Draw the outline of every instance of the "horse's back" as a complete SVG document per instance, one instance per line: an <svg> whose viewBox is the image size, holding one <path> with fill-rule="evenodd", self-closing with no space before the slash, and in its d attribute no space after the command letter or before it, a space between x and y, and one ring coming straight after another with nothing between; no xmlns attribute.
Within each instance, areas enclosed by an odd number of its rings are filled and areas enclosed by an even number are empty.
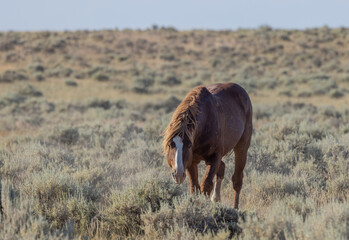
<svg viewBox="0 0 349 240"><path fill-rule="evenodd" d="M208 91L210 92L217 101L224 105L226 104L235 105L235 104L239 105L246 114L252 109L252 105L249 97L246 91L239 85L235 83L218 83L208 86L207 87ZM232 109L236 111L238 109Z"/></svg>

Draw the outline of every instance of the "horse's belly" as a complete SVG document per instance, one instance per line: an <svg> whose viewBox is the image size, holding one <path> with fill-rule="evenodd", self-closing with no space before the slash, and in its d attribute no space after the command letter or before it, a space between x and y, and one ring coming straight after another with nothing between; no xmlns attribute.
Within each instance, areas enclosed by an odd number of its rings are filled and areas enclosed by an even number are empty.
<svg viewBox="0 0 349 240"><path fill-rule="evenodd" d="M227 123L223 130L222 137L223 137L222 141L224 146L223 151L224 155L232 151L233 148L237 145L243 134L244 130L244 122L240 120L236 119L234 119Z"/></svg>

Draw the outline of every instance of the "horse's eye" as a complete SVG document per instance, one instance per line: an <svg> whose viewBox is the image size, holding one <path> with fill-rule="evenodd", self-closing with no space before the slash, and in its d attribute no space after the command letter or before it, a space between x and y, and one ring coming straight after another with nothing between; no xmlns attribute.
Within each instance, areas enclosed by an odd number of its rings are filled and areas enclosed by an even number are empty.
<svg viewBox="0 0 349 240"><path fill-rule="evenodd" d="M176 146L176 144L172 141L170 144L171 149L172 148L175 148Z"/></svg>

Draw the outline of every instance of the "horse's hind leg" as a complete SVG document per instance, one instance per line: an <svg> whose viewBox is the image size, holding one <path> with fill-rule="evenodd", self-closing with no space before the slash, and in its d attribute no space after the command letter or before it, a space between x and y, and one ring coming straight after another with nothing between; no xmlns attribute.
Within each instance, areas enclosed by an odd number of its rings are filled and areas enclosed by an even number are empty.
<svg viewBox="0 0 349 240"><path fill-rule="evenodd" d="M242 152L235 153L235 166L234 173L232 179L233 183L234 195L234 208L236 208L237 210L239 203L239 197L242 186L243 180L243 170L245 166L246 162L247 154L247 150L246 153Z"/></svg>
<svg viewBox="0 0 349 240"><path fill-rule="evenodd" d="M220 195L221 184L223 180L224 176L225 168L225 164L222 160L220 163L220 165L218 171L215 178L215 183L212 196L211 199L214 202L219 202L221 200Z"/></svg>
<svg viewBox="0 0 349 240"><path fill-rule="evenodd" d="M246 164L247 157L247 153L250 143L251 136L249 135L244 134L234 149L235 157L235 166L234 173L232 178L234 193L234 208L238 209L239 201L239 197L243 182L243 171Z"/></svg>

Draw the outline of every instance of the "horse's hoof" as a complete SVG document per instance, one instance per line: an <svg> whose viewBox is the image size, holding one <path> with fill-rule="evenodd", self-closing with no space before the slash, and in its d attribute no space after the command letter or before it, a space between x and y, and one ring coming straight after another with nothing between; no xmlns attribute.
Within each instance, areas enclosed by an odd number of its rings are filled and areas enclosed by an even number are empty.
<svg viewBox="0 0 349 240"><path fill-rule="evenodd" d="M221 200L219 197L213 196L211 197L211 201L215 203L216 202L220 202Z"/></svg>

